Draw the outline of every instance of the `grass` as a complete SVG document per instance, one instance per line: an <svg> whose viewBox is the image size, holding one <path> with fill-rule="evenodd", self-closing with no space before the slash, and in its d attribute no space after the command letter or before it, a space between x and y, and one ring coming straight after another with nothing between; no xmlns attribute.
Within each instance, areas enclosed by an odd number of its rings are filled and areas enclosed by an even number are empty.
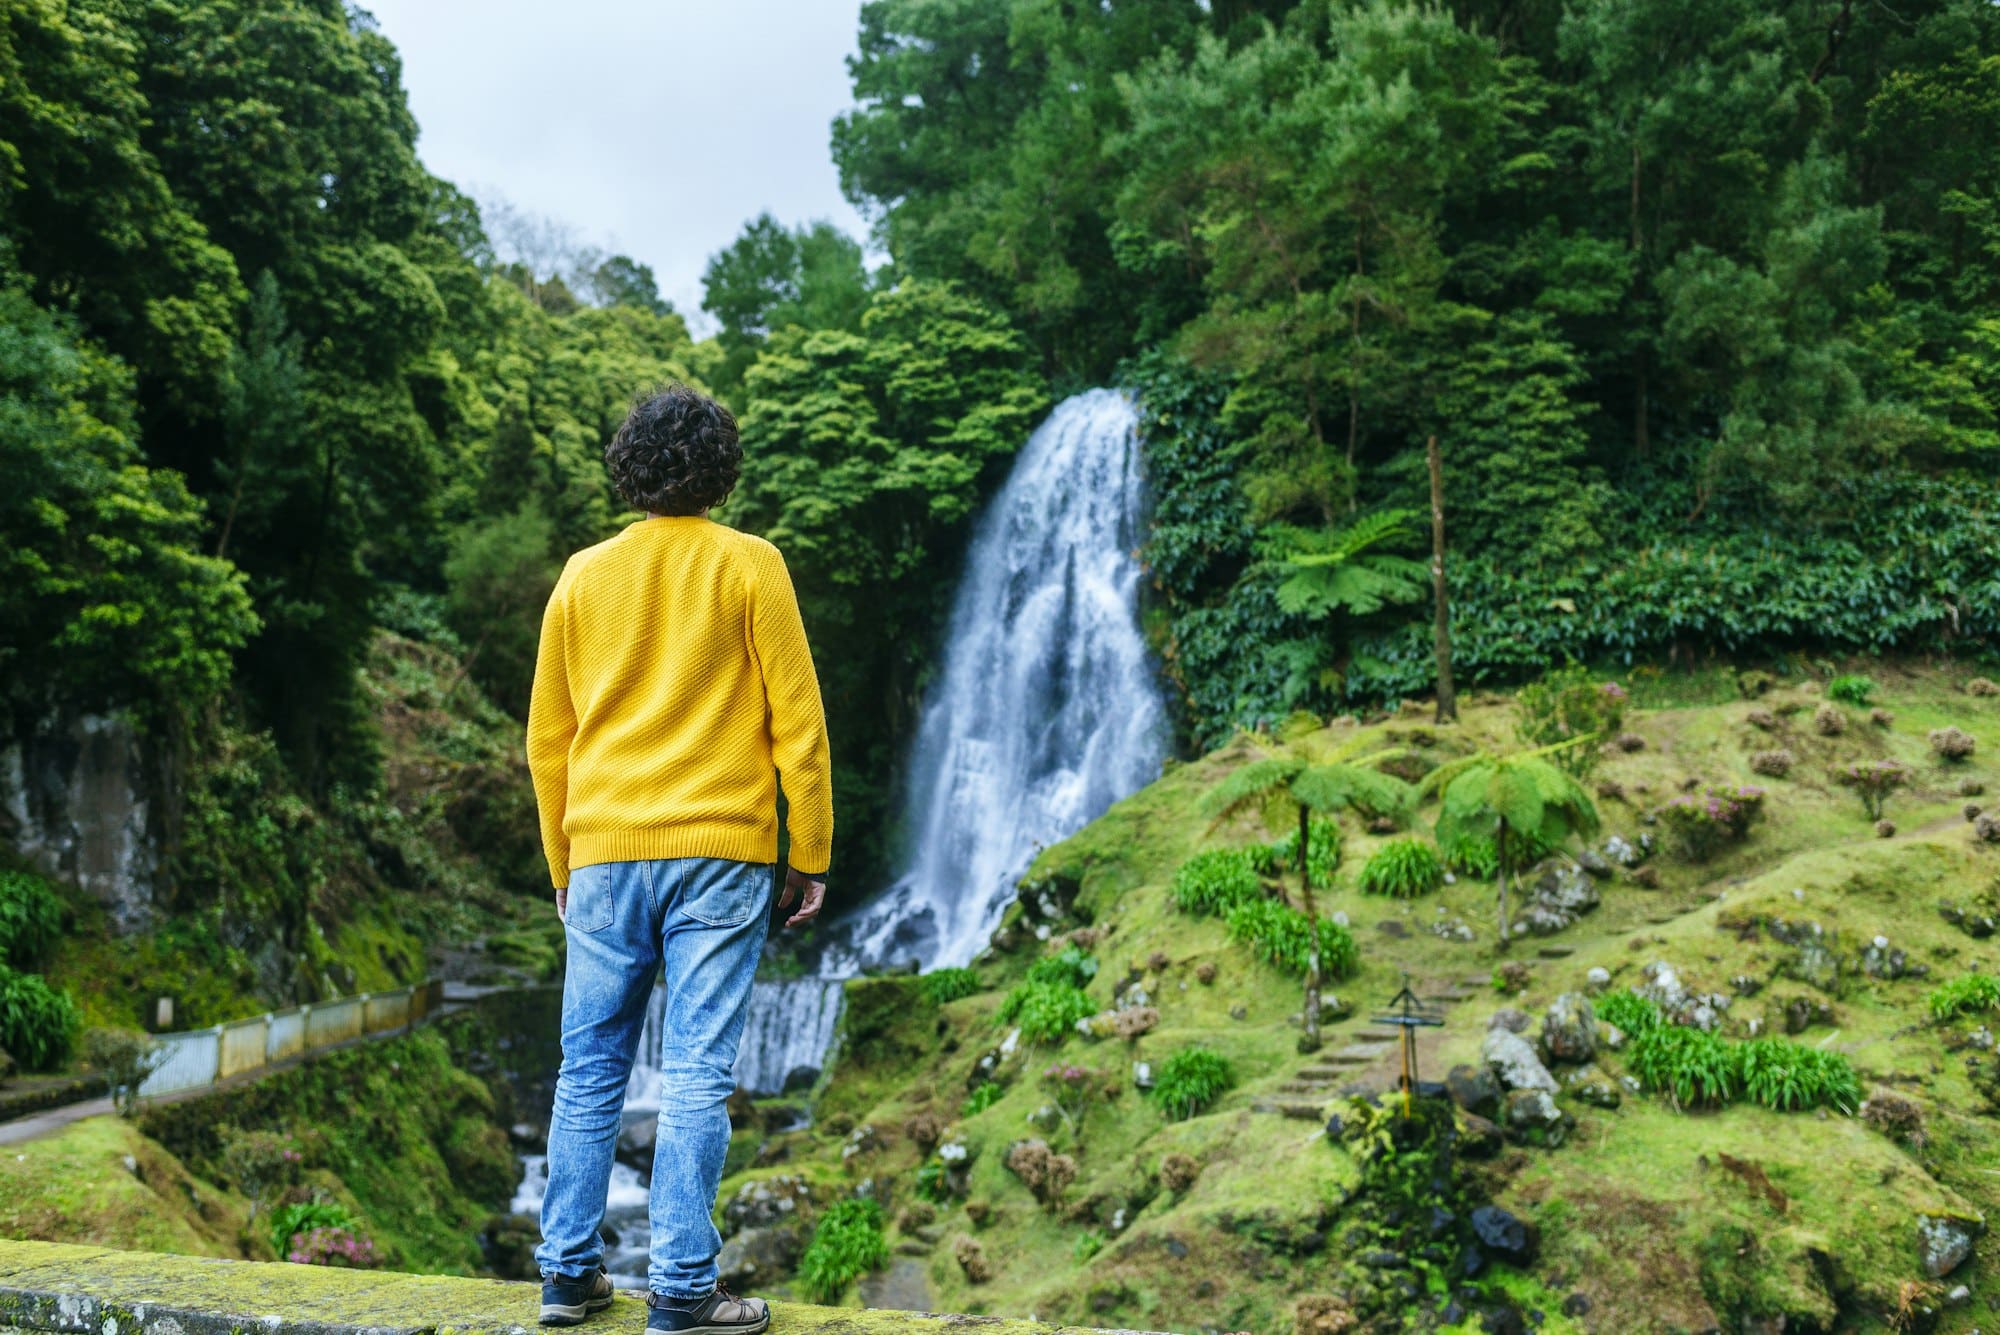
<svg viewBox="0 0 2000 1335"><path fill-rule="evenodd" d="M2000 978L1985 974L1967 974L1953 979L1931 991L1926 1000L1931 1016L1936 1020L1945 1021L1967 1014L1988 1012L2000 1005Z"/></svg>
<svg viewBox="0 0 2000 1335"><path fill-rule="evenodd" d="M1971 842L1954 771L1929 754L1928 730L1959 725L1981 742L1967 772L2000 792L2000 702L1964 696L1961 676L1866 663L1894 727L1852 726L1837 739L1813 731L1811 674L1789 664L1755 700L1738 693L1734 667L1628 675L1635 750L1608 748L1596 774L1606 834L1637 840L1642 815L1684 788L1756 782L1749 757L1781 745L1797 758L1754 829L1698 866L1655 856L1656 889L1619 876L1600 883L1604 903L1554 940L1575 952L1556 961L1514 950L1531 968L1526 991L1504 1002L1535 1014L1603 967L1613 985L1592 1003L1629 1036L1625 1051L1599 1055L1602 1070L1619 1075L1654 1009L1630 991L1652 961L1671 961L1690 992L1729 997L1717 1045L1738 1052L1736 1101L1691 1112L1649 1095L1605 1111L1563 1099L1578 1125L1561 1149L1511 1151L1481 1169L1498 1203L1542 1224L1544 1259L1531 1276L1502 1276L1505 1290L1555 1331L1732 1328L1790 1313L1792 1326L1881 1331L1915 1265L1911 1241L1917 1212L2000 1212L2000 1150L1950 1033L1928 1026L1927 992L1945 978L2000 972L2000 938L1975 942L1931 912L1940 899L1970 900L2000 880L2000 856ZM933 1112L971 1151L966 1198L939 1208L945 1234L977 1236L996 1271L988 1283L970 1284L941 1244L926 1262L936 1307L1146 1329L1291 1330L1296 1298L1323 1291L1359 1166L1307 1123L1249 1112L1299 1071L1293 976L1227 931L1228 908L1265 896L1250 853L1289 833L1289 812L1248 810L1217 826L1201 813L1201 798L1237 767L1282 745L1312 759L1352 742L1407 748L1436 762L1514 743L1506 698L1467 692L1457 726L1437 727L1415 707L1369 725L1335 724L1276 743L1242 740L1180 765L1038 859L1030 874L1075 880L1077 921L1097 933L1098 972L1076 990L1098 1011L1143 987L1160 1025L1131 1043L1068 1037L1072 1061L1120 1075L1198 1044L1228 1059L1237 1082L1206 1111L1178 1122L1131 1089L1099 1105L1059 1222L1001 1164L1046 1098L1033 1080L1046 1056L1000 1052L994 1017L1044 949L1028 938L978 965L987 990L932 1007L914 986L898 993L860 1055L836 1069L813 1127L784 1137L785 1162L752 1173L805 1172L834 1200L868 1177L908 1184L929 1155L894 1132L917 1112ZM1329 1028L1328 1044L1341 1044L1410 977L1421 992L1495 967L1493 886L1461 877L1416 900L1364 892L1359 873L1388 841L1424 834L1435 807L1424 808L1409 832L1382 838L1344 820L1345 868L1315 891L1323 917L1345 914L1357 956L1340 994L1357 1002L1357 1018ZM1775 1105L1803 1053L1844 1060L1864 1093L1884 1082L1922 1102L1929 1145L1919 1157L1837 1110L1781 1111L1744 1097L1752 1067ZM1932 970L1930 980L1850 974L1831 998L1785 974L1796 952L1765 927L1817 922L1851 966L1876 934ZM1898 759L1912 774L1890 803L1901 834L1879 839L1834 773L1847 761ZM1491 998L1470 999L1424 1041L1424 1077L1477 1060ZM1749 1041L1785 1033L1788 1006L1821 1002L1834 1013L1779 1048ZM1158 1184L1166 1154L1189 1154L1202 1171L1179 1197ZM841 1160L846 1130L865 1121L887 1131L880 1149ZM1429 925L1468 923L1472 942L1440 940ZM1559 1310L1572 1291L1593 1305L1574 1322ZM1955 1311L1938 1329L1964 1335L1975 1319ZM1075 1239L1095 1231L1105 1246L1080 1258ZM1296 904L1296 872L1271 874ZM1753 707L1772 711L1770 731L1746 720Z"/></svg>
<svg viewBox="0 0 2000 1335"><path fill-rule="evenodd" d="M888 1248L883 1233L881 1210L874 1200L850 1199L834 1203L821 1217L798 1265L798 1276L805 1291L816 1303L835 1303L858 1277L882 1266L888 1259Z"/></svg>
<svg viewBox="0 0 2000 1335"><path fill-rule="evenodd" d="M1156 1076L1151 1097L1170 1119L1184 1121L1206 1111L1236 1084L1235 1071L1226 1057L1206 1046L1189 1045L1172 1054L1162 1065Z"/></svg>
<svg viewBox="0 0 2000 1335"><path fill-rule="evenodd" d="M74 1123L46 1137L9 1147L0 1157L0 1237L82 1243L115 1248L237 1258L247 1255L242 1231L250 1209L243 1197L191 1172L162 1147L124 1120L101 1116Z"/></svg>

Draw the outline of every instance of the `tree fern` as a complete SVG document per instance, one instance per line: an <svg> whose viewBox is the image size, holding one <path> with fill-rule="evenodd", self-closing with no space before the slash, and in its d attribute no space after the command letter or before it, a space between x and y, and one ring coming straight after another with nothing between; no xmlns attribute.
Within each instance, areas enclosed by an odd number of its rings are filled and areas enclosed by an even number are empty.
<svg viewBox="0 0 2000 1335"><path fill-rule="evenodd" d="M1390 510L1367 515L1340 529L1308 529L1287 525L1275 526L1264 549L1289 572L1275 592L1280 609L1290 614L1323 617L1341 613L1365 617L1387 606L1420 601L1429 592L1428 569L1420 560L1372 549L1409 539L1416 510Z"/></svg>
<svg viewBox="0 0 2000 1335"><path fill-rule="evenodd" d="M1490 844L1498 878L1499 928L1503 948L1509 938L1508 893L1510 875L1524 869L1523 859L1529 852L1559 847L1573 836L1594 834L1599 816L1589 795L1574 778L1549 761L1545 750L1498 758L1482 756L1460 767L1444 786L1434 835L1440 848L1454 862L1482 854Z"/></svg>

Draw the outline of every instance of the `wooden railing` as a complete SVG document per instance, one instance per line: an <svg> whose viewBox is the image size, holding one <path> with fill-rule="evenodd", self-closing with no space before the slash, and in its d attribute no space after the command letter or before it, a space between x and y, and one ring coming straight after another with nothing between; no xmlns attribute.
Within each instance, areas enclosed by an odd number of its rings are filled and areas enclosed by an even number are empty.
<svg viewBox="0 0 2000 1335"><path fill-rule="evenodd" d="M365 993L198 1030L156 1035L157 1062L137 1092L143 1097L205 1087L219 1081L369 1036L407 1029L441 1007L443 982L434 981L389 992Z"/></svg>

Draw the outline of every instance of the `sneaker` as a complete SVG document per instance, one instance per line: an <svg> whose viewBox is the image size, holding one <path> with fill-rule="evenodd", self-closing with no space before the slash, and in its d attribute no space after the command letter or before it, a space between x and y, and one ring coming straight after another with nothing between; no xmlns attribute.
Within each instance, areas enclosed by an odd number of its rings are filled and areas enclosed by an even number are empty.
<svg viewBox="0 0 2000 1335"><path fill-rule="evenodd" d="M603 1310L612 1303L614 1294L612 1285L603 1269L599 1268L587 1275L576 1277L544 1274L539 1323L545 1326L570 1326L582 1323L589 1314Z"/></svg>
<svg viewBox="0 0 2000 1335"><path fill-rule="evenodd" d="M769 1326L769 1308L763 1299L737 1298L719 1284L716 1289L697 1299L675 1299L655 1292L648 1295L649 1312L647 1328L651 1332L669 1332L673 1335L757 1335Z"/></svg>

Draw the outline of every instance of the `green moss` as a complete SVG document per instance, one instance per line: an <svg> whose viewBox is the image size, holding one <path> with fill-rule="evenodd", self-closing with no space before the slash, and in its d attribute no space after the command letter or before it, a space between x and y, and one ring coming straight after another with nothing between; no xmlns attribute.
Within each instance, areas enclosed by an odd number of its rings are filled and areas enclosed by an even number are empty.
<svg viewBox="0 0 2000 1335"><path fill-rule="evenodd" d="M239 1234L248 1216L248 1203L234 1193L190 1172L165 1149L124 1120L101 1116L74 1123L47 1136L8 1147L0 1156L0 1237L236 1258L244 1254Z"/></svg>

